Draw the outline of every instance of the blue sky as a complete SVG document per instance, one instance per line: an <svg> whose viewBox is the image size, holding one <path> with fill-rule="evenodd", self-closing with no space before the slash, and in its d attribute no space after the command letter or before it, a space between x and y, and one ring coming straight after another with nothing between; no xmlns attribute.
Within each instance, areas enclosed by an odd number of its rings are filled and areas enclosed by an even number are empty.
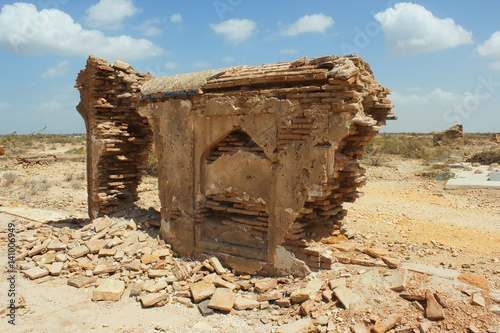
<svg viewBox="0 0 500 333"><path fill-rule="evenodd" d="M73 87L79 70L83 69L89 53L112 62L119 59L127 62L140 72L150 72L155 77L239 65L253 65L293 60L302 56L313 57L332 54L341 55L358 54L370 64L377 81L394 91L391 97L399 120L390 122L382 130L386 132L429 132L443 130L457 123L463 124L465 132L500 132L500 1L484 1L442 0L409 2L364 0L315 0L309 1L287 0L197 0L169 1L105 0L82 1L70 0L42 0L21 2L0 1L0 134L36 132L46 127L44 133L85 133L84 123L75 108L79 101L79 92Z"/></svg>

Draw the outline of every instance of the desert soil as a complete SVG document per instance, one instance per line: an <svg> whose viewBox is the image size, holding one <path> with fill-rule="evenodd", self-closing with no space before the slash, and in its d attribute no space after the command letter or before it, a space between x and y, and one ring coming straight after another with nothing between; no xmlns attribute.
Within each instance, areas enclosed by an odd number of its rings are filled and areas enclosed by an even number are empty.
<svg viewBox="0 0 500 333"><path fill-rule="evenodd" d="M363 190L366 194L354 203L344 204L349 213L344 223L353 241L363 247L381 247L395 253L403 262L428 265L464 273L471 273L488 279L491 291L500 289L500 190L444 190L444 181L417 176L426 167L421 161L393 158L383 166L366 166L368 181ZM162 307L144 309L134 299L123 296L119 302L91 302L92 287L77 289L66 285L65 279L55 277L30 280L18 273L16 292L25 299L26 307L18 310L16 327L8 325L5 313L0 320L0 331L27 332L268 332L276 330L277 320L259 320L264 316L272 317L280 314L279 309L271 308L265 312L254 310L246 313L220 314L202 317L197 309L171 302ZM30 153L37 154L49 153L65 157L46 165L25 166L7 155L0 158L0 233L3 237L0 246L1 254L7 254L6 229L8 222L14 222L19 229L44 217L36 209L55 212L82 222L86 216L86 186L84 157L63 155L64 151L73 147L66 145L45 152L38 150ZM369 285L378 283L372 270L354 264L336 267L335 275L356 276L366 285L358 291L378 301L358 315L341 312L329 314L337 317L339 332L350 332L349 328L356 321L377 312L377 303L389 315L401 300L386 293L377 294ZM500 315L490 312L485 308L474 307L473 311L462 305L469 302L450 291L450 301L456 301L456 318L429 331L467 332L468 323L473 323L483 332L488 328L500 328ZM137 205L146 210L160 208L156 178L146 176L140 186L141 198ZM5 309L8 287L6 267L7 257L0 254L0 303ZM429 279L428 284L444 292L453 287ZM328 280L328 271L315 274ZM417 323L409 320L408 325L416 328ZM5 176L9 172L10 181L6 183ZM151 226L151 232L156 232L156 228Z"/></svg>

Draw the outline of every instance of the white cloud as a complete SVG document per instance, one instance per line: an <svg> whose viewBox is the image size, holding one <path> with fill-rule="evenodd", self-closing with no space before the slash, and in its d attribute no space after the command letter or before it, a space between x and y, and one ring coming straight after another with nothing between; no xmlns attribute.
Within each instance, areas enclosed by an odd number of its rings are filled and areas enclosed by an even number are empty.
<svg viewBox="0 0 500 333"><path fill-rule="evenodd" d="M221 60L223 60L225 62L234 62L236 59L232 56L224 56L226 57L222 57Z"/></svg>
<svg viewBox="0 0 500 333"><path fill-rule="evenodd" d="M391 101L395 106L394 110L399 119L394 124L388 123L391 127L398 127L397 131L406 132L427 132L440 131L458 123L466 125L472 121L474 117L473 115L479 112L483 101L491 97L491 95L484 87L473 92L455 93L442 90L438 88L427 94L405 94L394 92L390 97Z"/></svg>
<svg viewBox="0 0 500 333"><path fill-rule="evenodd" d="M231 20L224 21L218 24L210 24L210 28L216 33L220 34L225 35L227 41L234 43L240 43L244 41L257 32L256 26L256 22L248 19L229 19Z"/></svg>
<svg viewBox="0 0 500 333"><path fill-rule="evenodd" d="M0 48L20 54L33 54L38 55L46 53L51 53L61 55L81 56L86 57L90 54L107 59L135 60L160 55L163 51L160 47L145 39L136 39L126 35L115 37L106 36L100 31L83 29L81 25L74 22L70 15L56 9L44 9L38 12L34 4L16 3L12 5L5 5L0 13Z"/></svg>
<svg viewBox="0 0 500 333"><path fill-rule="evenodd" d="M61 60L63 61L60 61L55 65L40 75L41 78L55 78L64 76L68 71L70 62L66 60Z"/></svg>
<svg viewBox="0 0 500 333"><path fill-rule="evenodd" d="M177 14L179 13L171 15L170 20L171 22L175 23L179 23L183 22L183 20L181 14Z"/></svg>
<svg viewBox="0 0 500 333"><path fill-rule="evenodd" d="M280 50L280 53L285 54L294 54L298 52L298 50L296 49L290 48L286 48L288 49L284 49Z"/></svg>
<svg viewBox="0 0 500 333"><path fill-rule="evenodd" d="M286 29L282 31L282 34L286 36L295 36L304 33L325 33L327 29L333 25L334 21L332 18L321 13L317 14L309 15L302 16L299 20L292 24Z"/></svg>
<svg viewBox="0 0 500 333"><path fill-rule="evenodd" d="M149 19L145 21L136 27L136 29L140 30L145 35L149 36L158 35L162 34L162 30L156 26L154 26L160 23L160 19L158 18L152 18L154 19Z"/></svg>
<svg viewBox="0 0 500 333"><path fill-rule="evenodd" d="M493 60L493 61L490 65L491 69L500 70L500 31L496 31L498 32L493 33L489 39L482 44L477 46L477 50L480 55L486 58Z"/></svg>
<svg viewBox="0 0 500 333"><path fill-rule="evenodd" d="M175 69L176 69L180 68L180 64L176 62L166 62L164 66L165 68L170 70Z"/></svg>
<svg viewBox="0 0 500 333"><path fill-rule="evenodd" d="M139 11L133 4L132 0L100 0L100 2L90 7L85 11L87 15L84 19L87 24L92 27L114 29L118 29L122 27L122 21L126 18L132 16Z"/></svg>
<svg viewBox="0 0 500 333"><path fill-rule="evenodd" d="M63 112L62 104L60 102L56 101L44 101L40 103L36 110L42 113L56 113Z"/></svg>
<svg viewBox="0 0 500 333"><path fill-rule="evenodd" d="M195 67L201 68L208 67L212 65L210 62L201 60L202 61L197 61L192 65Z"/></svg>
<svg viewBox="0 0 500 333"><path fill-rule="evenodd" d="M394 8L388 8L385 12L380 12L374 15L375 19L381 24L381 28L384 33L388 50L390 54L398 56L409 54L414 55L443 49L452 48L462 44L472 44L472 33L467 31L462 27L456 24L453 19L449 18L441 19L436 17L429 11L421 5L410 3L397 3Z"/></svg>

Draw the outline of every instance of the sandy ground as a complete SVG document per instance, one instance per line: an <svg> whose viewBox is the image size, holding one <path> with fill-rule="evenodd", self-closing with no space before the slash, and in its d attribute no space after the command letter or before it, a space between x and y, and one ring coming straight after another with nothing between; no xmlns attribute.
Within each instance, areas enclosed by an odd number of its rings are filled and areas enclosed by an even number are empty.
<svg viewBox="0 0 500 333"><path fill-rule="evenodd" d="M349 212L345 222L346 228L355 235L354 239L364 245L380 246L400 254L404 261L431 265L479 275L488 278L493 289L500 289L500 190L444 190L444 181L417 176L425 166L418 160L394 159L382 167L367 166L368 183L363 189L365 195L354 203L345 205ZM18 310L17 324L14 330L5 317L0 320L0 331L27 332L210 332L272 332L271 324L265 325L255 318L255 314L201 316L197 309L171 302L160 308L141 309L139 302L124 296L119 302L91 302L91 288L77 289L66 285L66 280L49 278L31 281L18 274L16 291L26 299L27 308ZM55 163L26 167L5 156L0 158L0 211L12 208L38 208L82 216L86 214L85 162L80 156L66 156ZM138 205L146 209L150 207L159 209L156 180L146 176L140 187L141 197ZM0 304L6 304L8 285L6 267L7 257L0 255ZM30 220L17 217L12 214L0 213L0 229L4 234L7 223L12 222L30 224ZM1 253L7 253L7 245L2 241L0 248ZM63 149L49 152L64 153ZM5 182L7 172L11 181Z"/></svg>

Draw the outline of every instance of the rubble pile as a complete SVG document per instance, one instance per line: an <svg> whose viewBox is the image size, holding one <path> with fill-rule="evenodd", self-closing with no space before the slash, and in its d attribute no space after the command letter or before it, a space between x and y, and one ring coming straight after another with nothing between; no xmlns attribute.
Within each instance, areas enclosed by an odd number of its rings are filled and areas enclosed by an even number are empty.
<svg viewBox="0 0 500 333"><path fill-rule="evenodd" d="M292 332L440 332L445 331L500 332L500 291L493 289L488 280L477 275L401 261L398 255L380 247L367 247L354 240L347 240L344 236L332 237L311 245L311 249L332 260L329 269L313 273L304 278L290 276L280 277L261 277L239 274L224 267L216 257L207 257L201 261L191 261L178 258L169 245L159 239L157 230L128 219L103 217L89 223L75 224L62 227L56 223L51 224L32 222L18 228L17 265L25 277L40 282L55 278L66 279L69 287L92 289L92 301L119 301L129 297L135 298L142 308L161 307L168 303L179 303L183 306L196 307L203 316L219 313L244 317L251 326L260 327L259 331ZM29 307L29 300L23 301L22 307Z"/></svg>

